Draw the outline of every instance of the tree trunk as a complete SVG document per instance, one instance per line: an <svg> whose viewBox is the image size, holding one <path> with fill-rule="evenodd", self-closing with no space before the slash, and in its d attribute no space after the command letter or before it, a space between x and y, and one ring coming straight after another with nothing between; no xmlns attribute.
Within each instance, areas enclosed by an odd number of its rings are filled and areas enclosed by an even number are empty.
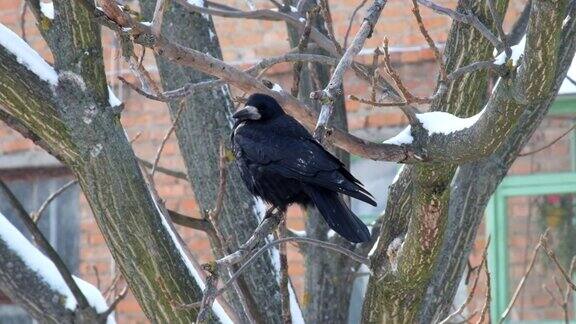
<svg viewBox="0 0 576 324"><path fill-rule="evenodd" d="M229 144L232 120L231 115L235 111L227 85L211 89L196 92L184 99L185 108L181 115L175 132L198 205L203 212L214 208L219 186L219 147L222 142ZM231 163L228 170L224 202L216 225L225 238L225 252L230 253L237 250L251 235L260 222L260 215L254 198L245 188L236 165ZM274 255L270 253L258 259L239 279L239 284L247 289L248 306L258 322L281 322L281 307L279 298L269 298L279 293L278 279L280 274L274 266ZM222 55L214 26L209 16L189 12L177 3L173 2L165 10L162 32L181 45L208 53L214 57L221 59ZM182 67L157 55L156 59L164 89L168 90L180 87L187 83L196 83L214 78L191 68ZM157 0L141 0L143 12L147 17L151 16ZM229 300L240 315L244 313L237 295L230 289ZM175 100L169 104L172 120L180 108L182 100Z"/></svg>
<svg viewBox="0 0 576 324"><path fill-rule="evenodd" d="M402 180L393 185L394 189L412 197L407 211L392 207L395 201L390 199L378 247L373 259L373 271L377 274L371 277L363 311L363 322L393 321L398 322L430 322L430 314L434 314L436 319L442 316L430 305L437 296L430 293L430 278L437 280L437 265L445 233L460 233L450 228L455 226L454 221L448 223L448 209L469 202L466 195L457 202L450 198L451 190L450 183L456 166L431 164L411 167L412 180ZM565 2L548 3L537 1L530 22L528 43L524 60L518 69L510 76L502 79L498 87L494 91L486 107L497 106L503 111L520 113L525 110L526 102L537 101L553 92L551 82L554 78L561 19ZM483 95L473 94L482 83L486 84L486 75L454 83L447 93L448 97L436 101L433 107L447 109L451 112L469 115L481 106ZM476 47L482 42L474 37L475 32L467 31L456 25L452 30L446 51L449 69L461 57L470 58L474 61L490 55L485 49L490 47ZM435 288L437 294L442 295L442 313L450 306L458 281L453 281L462 274L453 269L446 271L443 263L440 271L450 272L450 294L438 293L448 284L445 279ZM391 220L398 220L402 224L407 224L407 231L397 227L387 228ZM511 128L495 129L493 134L505 134L508 138L513 135ZM477 228L471 225L472 230L464 240L470 246ZM458 253L459 260L453 260L452 267L461 266L466 254ZM530 134L525 131L516 135L515 141L524 141ZM505 12L507 2L499 2L498 8ZM520 128L537 127L531 124L520 124ZM457 195L463 195L464 188L458 187ZM453 46L464 40L468 43L461 46ZM461 1L459 7L468 5L468 1ZM454 241L445 241L452 249ZM513 127L524 120L520 119L509 127ZM483 210L486 204L473 207ZM483 169L481 165L475 164L477 170ZM497 148L499 143L494 143L492 148ZM452 219L462 216L453 214ZM525 101L518 99L517 95L523 97ZM475 181L478 186L483 181ZM462 33L471 35L462 37ZM407 188L412 183L413 189ZM537 60L543 64L536 65ZM477 6L476 11L483 9ZM486 190L480 187L476 190Z"/></svg>
<svg viewBox="0 0 576 324"><path fill-rule="evenodd" d="M305 290L302 302L304 317L307 323L345 323L348 318L350 300L357 264L349 258L341 254L329 253L320 248L312 246L304 246L300 248L305 260ZM352 245L336 234L329 238L328 233L330 229L317 209L309 207L306 211L306 236L338 244L351 250ZM320 90L313 87L309 66L304 64L300 74L299 93L298 98L313 107L319 112L320 108L317 102L310 100L310 92ZM342 95L335 101L331 125L347 131L348 127L346 116L344 89L342 87ZM312 63L322 88L326 86L329 81L331 73L328 67ZM301 36L297 29L287 25L290 44L292 48L297 47ZM349 169L350 163L350 157L348 153L335 147L328 147ZM316 16L315 27L327 36L323 16L319 12ZM303 11L307 11L313 6L318 5L318 1L309 1ZM318 50L318 54L328 55L324 50Z"/></svg>
<svg viewBox="0 0 576 324"><path fill-rule="evenodd" d="M43 25L43 33L53 52L57 67L60 72L57 84L51 85L19 63L11 53L0 47L0 94L0 104L25 132L48 146L72 171L78 179L104 237L118 266L148 318L155 322L188 323L195 321L197 309L176 309L173 303L192 303L201 299L201 289L198 274L185 254L184 249L153 198L143 178L131 147L119 120L119 107L110 107L106 82L104 78L99 30L91 16L92 12L74 1L54 1L56 18ZM222 311L217 314L227 317Z"/></svg>

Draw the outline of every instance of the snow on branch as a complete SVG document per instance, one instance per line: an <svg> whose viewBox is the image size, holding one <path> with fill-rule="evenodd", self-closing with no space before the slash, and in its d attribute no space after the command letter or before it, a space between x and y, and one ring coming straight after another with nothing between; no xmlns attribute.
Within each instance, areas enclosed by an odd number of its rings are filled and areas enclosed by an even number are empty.
<svg viewBox="0 0 576 324"><path fill-rule="evenodd" d="M54 291L65 297L64 306L74 313L77 307L77 301L53 262L28 241L22 233L13 225L8 220L4 215L0 213L0 240L21 259L23 263ZM86 298L90 306L99 314L107 312L109 308L104 297L96 287L89 283L75 276L72 277ZM110 313L107 318L106 323L111 324L115 323L114 314Z"/></svg>
<svg viewBox="0 0 576 324"><path fill-rule="evenodd" d="M468 118L461 118L449 113L437 111L418 114L416 114L416 117L421 124L423 128L427 130L429 136L436 134L441 134L446 135L472 127L481 117L485 110L484 109L477 114ZM383 142L387 144L404 145L413 143L413 138L411 134L411 126L408 126L395 136Z"/></svg>
<svg viewBox="0 0 576 324"><path fill-rule="evenodd" d="M40 55L15 33L4 25L0 23L0 45L6 49L16 57L17 61L25 66L29 70L35 74L41 79L53 85L58 84L58 76L54 68L45 61Z"/></svg>

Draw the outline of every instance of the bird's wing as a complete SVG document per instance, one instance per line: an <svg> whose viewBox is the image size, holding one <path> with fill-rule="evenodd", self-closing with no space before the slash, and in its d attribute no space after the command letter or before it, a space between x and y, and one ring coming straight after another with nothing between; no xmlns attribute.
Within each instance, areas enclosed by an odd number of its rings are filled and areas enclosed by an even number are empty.
<svg viewBox="0 0 576 324"><path fill-rule="evenodd" d="M265 132L258 130L244 129L234 135L234 141L242 150L245 156L252 162L258 164L263 171L272 172L288 178L296 179L305 183L312 184L348 195L374 205L376 204L370 193L363 188L361 183L350 174L339 160L327 151L309 135L296 137L291 134L287 136L278 132Z"/></svg>

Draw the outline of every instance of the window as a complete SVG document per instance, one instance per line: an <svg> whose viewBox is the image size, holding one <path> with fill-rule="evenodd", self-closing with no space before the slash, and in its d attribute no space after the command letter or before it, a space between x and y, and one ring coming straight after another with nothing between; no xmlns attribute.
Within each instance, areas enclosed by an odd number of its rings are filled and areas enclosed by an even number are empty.
<svg viewBox="0 0 576 324"><path fill-rule="evenodd" d="M73 274L78 269L79 259L79 218L78 187L75 185L65 191L46 208L40 220L39 227L43 233L62 258ZM64 170L56 169L29 170L15 171L0 171L0 176L14 193L29 213L37 210L40 206L50 195L72 179ZM22 309L14 305L0 292L0 323L30 323L31 319ZM0 211L25 235L30 238L29 234L22 223L18 219L4 196L0 194Z"/></svg>
<svg viewBox="0 0 576 324"><path fill-rule="evenodd" d="M560 261L567 268L572 256L576 255L576 177L576 136L573 130L545 150L538 151L572 127L576 120L576 95L560 95L552 106L550 112L523 151L534 153L517 159L508 175L502 182L494 194L487 208L487 231L491 236L492 241L488 254L492 280L492 320L497 323L501 315L505 310L532 257L532 252L545 228L550 228L550 242ZM544 287L548 288L558 299L562 300L553 278L559 276L555 265L541 252L514 306L507 319L508 323L564 323L564 312L554 301ZM569 301L568 312L571 319L576 318L576 304L573 298ZM562 287L565 283L560 280Z"/></svg>

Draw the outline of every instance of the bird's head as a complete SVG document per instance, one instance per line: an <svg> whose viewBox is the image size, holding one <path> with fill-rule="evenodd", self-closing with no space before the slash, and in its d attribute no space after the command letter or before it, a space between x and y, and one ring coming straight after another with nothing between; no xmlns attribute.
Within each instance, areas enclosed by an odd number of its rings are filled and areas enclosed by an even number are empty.
<svg viewBox="0 0 576 324"><path fill-rule="evenodd" d="M244 107L236 112L232 117L238 121L253 120L257 120L261 121L270 120L274 118L285 114L282 108L274 98L265 94L255 93L248 98L246 103Z"/></svg>

